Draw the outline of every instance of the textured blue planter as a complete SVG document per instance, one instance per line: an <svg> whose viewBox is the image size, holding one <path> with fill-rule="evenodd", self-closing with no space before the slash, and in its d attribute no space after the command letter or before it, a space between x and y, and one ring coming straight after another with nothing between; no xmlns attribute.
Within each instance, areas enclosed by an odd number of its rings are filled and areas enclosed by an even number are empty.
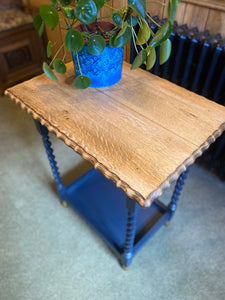
<svg viewBox="0 0 225 300"><path fill-rule="evenodd" d="M82 50L78 52L79 61L82 73L84 75L88 76L91 80L91 87L99 88L104 87L110 86L116 83L121 79L122 73L123 51L125 50L122 48L112 48L107 44L102 54L98 56L92 55L88 52L87 45L85 44ZM73 59L75 72L76 76L81 75L79 70L76 53L72 52Z"/></svg>

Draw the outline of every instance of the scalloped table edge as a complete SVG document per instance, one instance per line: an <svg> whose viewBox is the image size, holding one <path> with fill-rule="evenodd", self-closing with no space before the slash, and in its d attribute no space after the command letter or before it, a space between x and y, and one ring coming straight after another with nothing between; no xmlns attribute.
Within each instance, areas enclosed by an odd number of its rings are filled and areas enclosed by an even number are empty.
<svg viewBox="0 0 225 300"><path fill-rule="evenodd" d="M142 207L146 208L150 207L152 203L162 195L164 191L170 187L173 182L177 180L182 173L200 156L201 156L204 151L208 149L211 144L225 131L225 123L222 123L220 127L210 136L208 138L198 149L193 152L191 156L187 159L172 173L159 185L159 187L149 194L146 199L139 193L135 190L130 187L127 183L123 181L114 173L109 170L94 157L90 154L86 152L83 148L67 137L61 132L57 129L53 127L50 123L32 109L20 99L14 95L10 89L5 91L5 95L9 96L11 100L15 101L17 105L20 104L22 109L27 111L28 114L32 115L33 118L38 121L47 128L49 132L53 133L67 145L89 162L108 179L112 181L116 186L124 191L128 197L138 202Z"/></svg>

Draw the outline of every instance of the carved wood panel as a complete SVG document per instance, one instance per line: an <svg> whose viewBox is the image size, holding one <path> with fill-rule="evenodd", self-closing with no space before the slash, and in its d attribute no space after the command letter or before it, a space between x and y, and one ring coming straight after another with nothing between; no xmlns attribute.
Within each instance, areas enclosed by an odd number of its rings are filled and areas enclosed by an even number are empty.
<svg viewBox="0 0 225 300"><path fill-rule="evenodd" d="M7 31L0 33L0 66L1 64L0 73L0 92L2 93L4 89L8 87L31 77L38 74L42 73L42 64L46 57L43 42L38 36L38 35L32 24L29 24Z"/></svg>
<svg viewBox="0 0 225 300"><path fill-rule="evenodd" d="M30 50L28 45L26 46L20 47L20 48L9 51L4 54L6 60L8 65L9 69L10 70L19 66L25 65L29 63L31 59L31 55Z"/></svg>

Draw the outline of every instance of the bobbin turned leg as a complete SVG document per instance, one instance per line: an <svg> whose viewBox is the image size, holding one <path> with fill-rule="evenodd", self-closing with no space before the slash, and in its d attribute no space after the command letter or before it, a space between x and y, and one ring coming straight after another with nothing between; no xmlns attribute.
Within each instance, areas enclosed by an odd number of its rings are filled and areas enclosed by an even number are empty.
<svg viewBox="0 0 225 300"><path fill-rule="evenodd" d="M133 255L133 249L135 237L136 229L137 214L138 208L138 204L133 200L128 197L127 198L127 204L128 216L127 221L126 236L125 240L124 251L122 255L121 256L121 264L124 269L128 269L132 261Z"/></svg>
<svg viewBox="0 0 225 300"><path fill-rule="evenodd" d="M167 227L170 223L170 221L174 215L177 207L177 202L179 199L179 197L187 176L187 174L189 170L187 169L186 171L181 174L176 183L174 191L172 196L171 201L167 209L169 213L169 219L165 224Z"/></svg>
<svg viewBox="0 0 225 300"><path fill-rule="evenodd" d="M67 202L65 200L66 193L66 189L63 183L62 183L60 175L53 151L52 145L49 139L48 129L37 121L35 121L35 124L38 131L41 135L43 140L44 148L45 146L46 151L49 161L52 171L56 184L58 192L60 196L62 205L65 206L67 206Z"/></svg>

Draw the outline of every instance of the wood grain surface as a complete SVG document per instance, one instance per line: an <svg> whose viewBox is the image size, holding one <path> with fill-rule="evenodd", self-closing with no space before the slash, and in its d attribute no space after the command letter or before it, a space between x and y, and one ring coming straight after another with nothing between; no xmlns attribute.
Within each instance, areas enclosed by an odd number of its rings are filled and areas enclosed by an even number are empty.
<svg viewBox="0 0 225 300"><path fill-rule="evenodd" d="M208 29L212 35L215 34L220 33L223 38L225 37L225 11L222 12L222 11L211 9L213 10L209 10L209 13L205 27L205 29Z"/></svg>
<svg viewBox="0 0 225 300"><path fill-rule="evenodd" d="M200 30L204 30L208 29L212 35L215 34L220 33L223 39L225 36L225 0L183 0L179 5L176 12L175 16L175 20L177 21L179 25L183 24L187 24L191 28L197 26ZM164 16L165 18L165 13Z"/></svg>
<svg viewBox="0 0 225 300"><path fill-rule="evenodd" d="M188 24L190 28L192 28L196 26L198 27L199 31L203 31L205 27L205 23L206 24L209 12L209 9L205 7L197 6L191 4L187 4L186 8L183 22L184 24Z"/></svg>
<svg viewBox="0 0 225 300"><path fill-rule="evenodd" d="M218 10L223 11L225 12L225 1L223 0L182 0L183 3L188 3L200 6L211 8Z"/></svg>
<svg viewBox="0 0 225 300"><path fill-rule="evenodd" d="M225 129L225 108L178 86L140 69L130 72L130 64L124 63L122 80L112 87L97 89L77 90L70 84L73 80L73 66L70 62L66 78L62 76L59 83L53 82L42 75L25 82L7 90L6 94L18 103L32 115L34 119L38 120L59 138L90 162L109 179L111 180L130 197L135 200L143 207L149 207L153 201L159 197L162 193L190 165L194 162Z"/></svg>

